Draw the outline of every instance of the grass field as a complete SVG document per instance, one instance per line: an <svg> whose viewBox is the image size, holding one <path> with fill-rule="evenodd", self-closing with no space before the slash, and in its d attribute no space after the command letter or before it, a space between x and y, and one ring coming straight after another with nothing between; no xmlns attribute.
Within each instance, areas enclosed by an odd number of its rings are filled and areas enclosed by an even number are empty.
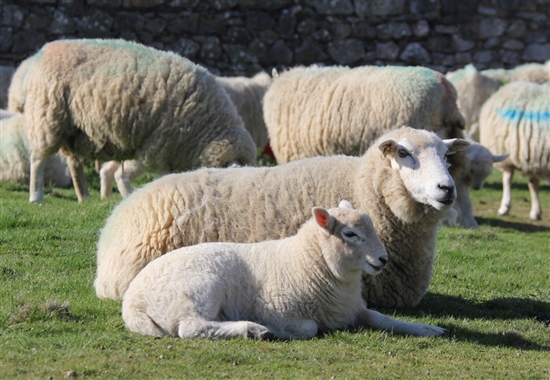
<svg viewBox="0 0 550 380"><path fill-rule="evenodd" d="M475 231L458 228L442 228L438 236L436 264L430 290L419 306L413 309L382 309L384 313L406 320L443 326L451 332L449 338L423 338L393 335L386 332L365 330L332 332L309 341L183 340L172 338L153 339L126 331L120 313L120 302L98 300L92 288L95 271L95 245L104 221L120 199L118 194L111 200L100 200L96 181L91 174L92 199L79 206L73 190L48 189L43 205L28 205L28 186L0 183L0 379L60 379L66 377L113 379L219 378L332 379L453 379L470 378L493 379L550 379L550 185L541 186L541 198L544 212L542 221L532 222L528 218L530 204L525 180L518 177L513 189L513 206L510 216L496 217L501 192L500 173L494 172L484 189L472 193L476 216L481 228Z"/></svg>

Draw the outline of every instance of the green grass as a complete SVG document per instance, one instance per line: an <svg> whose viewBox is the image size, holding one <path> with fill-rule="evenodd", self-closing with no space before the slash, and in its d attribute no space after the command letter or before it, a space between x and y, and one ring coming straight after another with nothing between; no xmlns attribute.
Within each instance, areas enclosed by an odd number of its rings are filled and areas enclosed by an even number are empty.
<svg viewBox="0 0 550 380"><path fill-rule="evenodd" d="M380 310L400 319L443 326L450 330L449 338L424 338L399 336L384 332L366 330L333 332L308 341L259 341L235 339L226 341L186 340L171 338L154 339L126 331L120 314L120 303L112 301L101 301L94 294L92 285L95 273L95 246L103 223L120 199L118 193L110 200L100 200L93 174L88 173L92 184L92 199L79 206L73 190L47 189L44 205L28 204L28 186L0 183L0 379L60 379L74 371L79 378L126 379L202 378L411 379L415 378L550 379L550 327L543 321L550 316L550 188L546 183L541 189L543 221L533 222L528 219L530 202L525 180L519 178L513 190L514 203L510 216L496 217L500 196L500 173L494 172L484 189L472 192L475 210L481 229L474 231L457 228L443 228L438 235L437 258L430 290L419 306L413 309Z"/></svg>

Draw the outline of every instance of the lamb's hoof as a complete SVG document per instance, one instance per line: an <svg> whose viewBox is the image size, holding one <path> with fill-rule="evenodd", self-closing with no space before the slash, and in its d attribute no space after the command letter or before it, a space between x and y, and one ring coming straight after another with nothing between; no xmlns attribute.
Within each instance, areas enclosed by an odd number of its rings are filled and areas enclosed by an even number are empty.
<svg viewBox="0 0 550 380"><path fill-rule="evenodd" d="M267 332L263 334L262 335L260 338L262 340L270 341L274 341L279 340L277 336L271 332Z"/></svg>

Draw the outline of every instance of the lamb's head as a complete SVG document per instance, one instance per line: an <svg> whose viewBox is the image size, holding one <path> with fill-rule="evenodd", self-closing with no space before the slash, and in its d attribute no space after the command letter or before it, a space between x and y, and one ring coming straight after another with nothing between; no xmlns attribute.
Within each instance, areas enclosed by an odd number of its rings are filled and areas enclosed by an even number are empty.
<svg viewBox="0 0 550 380"><path fill-rule="evenodd" d="M388 160L392 170L397 171L402 182L410 197L420 204L428 205L437 210L445 210L451 207L457 195L454 181L448 170L449 166L446 156L469 147L470 143L462 139L454 139L442 140L435 133L424 130L403 127L386 134L379 141L378 147L382 153L384 159Z"/></svg>
<svg viewBox="0 0 550 380"><path fill-rule="evenodd" d="M387 253L381 241L375 231L372 220L366 213L354 209L348 201L341 201L339 207L327 210L321 207L316 207L312 209L313 218L318 227L317 234L322 254L332 273L341 279L347 279L354 274L358 275L365 272L371 275L376 275L385 267L388 261Z"/></svg>
<svg viewBox="0 0 550 380"><path fill-rule="evenodd" d="M499 155L493 155L489 149L478 143L473 142L466 153L466 166L464 172L464 179L467 185L471 185L473 189L478 190L482 188L487 177L492 173L493 167L493 163L500 162L507 158L509 154Z"/></svg>

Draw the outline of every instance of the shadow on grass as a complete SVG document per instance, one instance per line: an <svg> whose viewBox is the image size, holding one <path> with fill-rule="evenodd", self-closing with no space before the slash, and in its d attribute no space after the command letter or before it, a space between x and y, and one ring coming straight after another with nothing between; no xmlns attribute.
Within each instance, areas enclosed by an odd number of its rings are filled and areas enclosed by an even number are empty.
<svg viewBox="0 0 550 380"><path fill-rule="evenodd" d="M512 184L512 190L517 190L524 191L528 192L528 186L526 182L521 182L513 181ZM484 188L492 189L493 190L502 191L502 183L500 182L487 182L484 184ZM543 182L541 182L539 191L550 191L550 185L546 184Z"/></svg>
<svg viewBox="0 0 550 380"><path fill-rule="evenodd" d="M539 226L531 224L525 223L513 222L500 219L496 218L492 218L476 217L476 220L480 226L484 225L492 227L496 227L508 229L512 229L521 232L545 232L550 231L550 228L543 226Z"/></svg>
<svg viewBox="0 0 550 380"><path fill-rule="evenodd" d="M420 317L428 315L438 318L445 318L452 317L456 319L510 320L519 319L529 319L548 326L548 319L550 315L550 302L546 302L522 298L507 297L494 299L482 302L476 302L460 297L428 292L418 307L409 309L379 309L381 313L395 314L396 319L401 315ZM514 330L505 331L498 333L481 333L455 326L442 326L450 330L452 338L458 341L471 341L490 346L503 346L533 350L550 350L550 345L540 345L524 338Z"/></svg>

